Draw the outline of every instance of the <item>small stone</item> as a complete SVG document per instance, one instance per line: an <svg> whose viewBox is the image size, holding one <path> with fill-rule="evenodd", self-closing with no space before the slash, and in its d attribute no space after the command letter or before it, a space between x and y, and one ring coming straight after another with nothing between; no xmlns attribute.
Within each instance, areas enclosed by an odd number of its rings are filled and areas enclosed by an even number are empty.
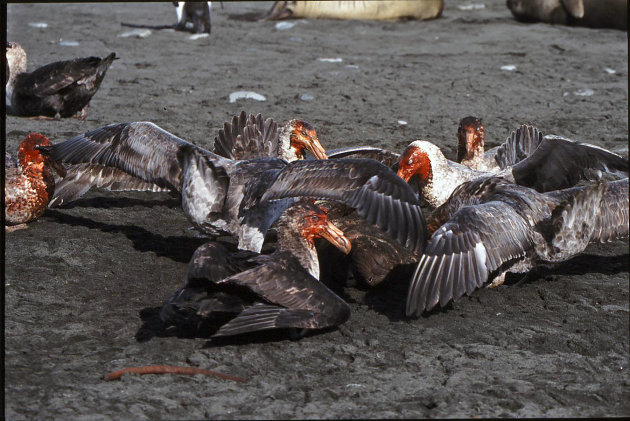
<svg viewBox="0 0 630 421"><path fill-rule="evenodd" d="M574 95L579 96L592 96L594 93L595 92L591 89L581 89L574 92Z"/></svg>
<svg viewBox="0 0 630 421"><path fill-rule="evenodd" d="M60 40L59 45L62 46L74 47L79 46L79 42L71 40Z"/></svg>
<svg viewBox="0 0 630 421"><path fill-rule="evenodd" d="M295 26L295 22L278 22L277 24L276 22L275 28L279 30L285 30L290 29Z"/></svg>

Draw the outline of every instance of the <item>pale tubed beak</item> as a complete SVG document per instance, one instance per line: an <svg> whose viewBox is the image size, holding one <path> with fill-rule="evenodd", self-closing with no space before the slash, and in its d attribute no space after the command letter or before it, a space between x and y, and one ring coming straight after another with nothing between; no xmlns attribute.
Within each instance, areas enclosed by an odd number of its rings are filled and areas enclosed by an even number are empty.
<svg viewBox="0 0 630 421"><path fill-rule="evenodd" d="M306 146L309 151L318 159L327 159L327 156L325 150L317 138L313 138L312 140L306 143Z"/></svg>
<svg viewBox="0 0 630 421"><path fill-rule="evenodd" d="M350 253L351 249L351 243L344 235L343 231L341 230L329 221L327 221L326 229L320 234L321 237L327 240L336 247L340 250L346 254Z"/></svg>
<svg viewBox="0 0 630 421"><path fill-rule="evenodd" d="M402 167L404 166L399 166L399 168L396 174L406 182L408 182L412 175L412 171L407 168Z"/></svg>

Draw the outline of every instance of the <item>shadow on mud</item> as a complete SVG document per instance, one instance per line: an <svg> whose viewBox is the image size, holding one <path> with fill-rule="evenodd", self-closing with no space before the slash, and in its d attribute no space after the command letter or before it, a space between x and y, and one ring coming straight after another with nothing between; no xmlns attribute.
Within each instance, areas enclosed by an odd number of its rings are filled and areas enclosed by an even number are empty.
<svg viewBox="0 0 630 421"><path fill-rule="evenodd" d="M138 206L149 208L152 208L158 206L164 206L170 208L181 207L181 202L178 198L172 197L169 198L168 193L164 193L164 199L160 200L147 200L125 197L103 197L83 198L64 205L58 209L72 209L76 207L87 207L103 209L104 208L126 208Z"/></svg>
<svg viewBox="0 0 630 421"><path fill-rule="evenodd" d="M230 20L241 21L256 22L262 15L261 13L251 12L245 12L247 13L235 14L228 14L228 17Z"/></svg>
<svg viewBox="0 0 630 421"><path fill-rule="evenodd" d="M230 345L237 345L274 342L290 340L299 340L303 337L292 339L290 329L272 329L226 337L211 338L211 335L217 331L226 320L212 324L208 322L198 326L183 327L169 326L160 319L160 313L161 307L149 307L140 310L139 314L143 323L136 333L135 337L138 342L146 342L155 337L201 338L209 339L203 347L207 348L220 347ZM336 330L336 326L331 328L309 331L302 337L316 336Z"/></svg>
<svg viewBox="0 0 630 421"><path fill-rule="evenodd" d="M45 216L59 223L74 226L82 226L91 229L97 229L103 232L124 234L129 239L133 242L133 247L137 250L143 252L153 252L157 255L163 257L167 257L175 261L187 263L196 249L209 240L204 238L196 238L184 236L170 236L166 237L158 234L155 234L143 228L131 225L117 225L98 222L88 218L70 215L54 210L48 209Z"/></svg>
<svg viewBox="0 0 630 421"><path fill-rule="evenodd" d="M559 264L547 266L539 266L526 274L507 273L505 285L512 287L521 286L532 283L540 279L564 275L582 275L590 273L598 273L610 275L629 271L630 255L626 254L611 256L605 256L589 254L582 254ZM399 277L395 279L389 279L376 287L369 289L365 296L364 301L371 309L386 316L391 321L409 320L404 314L406 303L407 289L411 278L411 274L407 277ZM445 307L437 307L425 313L421 317L429 317L435 314L449 311L453 307L450 301Z"/></svg>

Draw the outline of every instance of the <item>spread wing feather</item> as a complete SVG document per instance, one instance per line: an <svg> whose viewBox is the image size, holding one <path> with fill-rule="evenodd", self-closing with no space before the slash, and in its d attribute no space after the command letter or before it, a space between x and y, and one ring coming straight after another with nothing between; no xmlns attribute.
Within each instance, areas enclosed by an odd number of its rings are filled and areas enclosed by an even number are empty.
<svg viewBox="0 0 630 421"><path fill-rule="evenodd" d="M277 252L271 256L261 255L254 258L258 265L248 270L236 274L224 279L220 283L233 284L246 287L269 302L288 308L301 308L316 311L320 311L336 304L346 303L323 284L309 274L289 252Z"/></svg>
<svg viewBox="0 0 630 421"><path fill-rule="evenodd" d="M221 327L212 337L228 336L269 329L284 328L316 328L325 326L314 326L314 318L317 316L312 311L299 309L289 309L282 307L262 304L258 304L251 307L246 308L236 317Z"/></svg>
<svg viewBox="0 0 630 421"><path fill-rule="evenodd" d="M398 241L410 249L419 251L423 250L425 241L425 223L418 200L411 187L388 168L379 162L369 159L344 158L342 159L292 162L279 172L275 180L262 197L261 201L301 196L338 201L355 208L361 217L371 223L376 224Z"/></svg>
<svg viewBox="0 0 630 421"><path fill-rule="evenodd" d="M496 149L495 159L500 168L504 169L514 165L531 156L539 146L543 138L543 134L535 127L528 125L522 125L521 127L511 132L504 143Z"/></svg>
<svg viewBox="0 0 630 421"><path fill-rule="evenodd" d="M40 149L49 154L53 160L74 165L77 171L74 179L83 184L65 191L75 190L72 194L63 199L66 203L71 195L75 199L86 191L85 183L88 179L91 186L104 187L117 190L125 190L148 189L154 191L163 191L167 190L182 191L184 167L194 161L198 168L218 171L214 164L216 160L223 159L177 137L150 122L134 122L107 125L87 132L61 143ZM53 199L56 204L60 201Z"/></svg>
<svg viewBox="0 0 630 421"><path fill-rule="evenodd" d="M260 265L224 279L220 283L235 285L248 288L255 294L266 300L270 305L256 305L245 310L217 332L216 336L229 335L257 330L286 327L321 328L341 324L351 316L349 306L340 298L323 284L309 274L289 252L278 252L271 256L262 255L252 258Z"/></svg>
<svg viewBox="0 0 630 421"><path fill-rule="evenodd" d="M182 169L176 153L183 147L187 146L193 149L197 147L177 137L149 122L133 122L107 125L74 137L64 142L46 148L52 159L66 163L76 164L89 163L117 168L142 179L163 186L173 187L179 190Z"/></svg>
<svg viewBox="0 0 630 421"><path fill-rule="evenodd" d="M551 217L553 235L551 241L552 250L556 253L551 258L561 261L565 260L585 249L591 241L604 242L628 236L628 178L608 183L599 183L573 190L577 192L555 208Z"/></svg>
<svg viewBox="0 0 630 421"><path fill-rule="evenodd" d="M443 306L452 299L455 300L465 294L469 295L488 281L488 277L496 270L509 263L524 258L533 248L529 235L529 225L509 204L497 200L474 206L466 206L458 210L449 221L440 227L430 239L412 278L407 297L406 314L417 316L439 304Z"/></svg>
<svg viewBox="0 0 630 421"><path fill-rule="evenodd" d="M558 136L546 135L532 155L514 165L512 172L517 184L531 187L540 192L544 192L567 188L575 185L582 180L596 180L601 176L601 172L617 174L623 173L627 176L629 168L629 160L597 146L577 142Z"/></svg>
<svg viewBox="0 0 630 421"><path fill-rule="evenodd" d="M53 198L49 203L48 207L56 207L73 201L77 199L87 192L92 187L114 191L140 191L163 192L171 191L169 188L161 187L156 184L148 182L133 176L121 170L111 167L107 167L96 164L72 164L67 166L67 174L63 179L59 178L55 185L55 192Z"/></svg>
<svg viewBox="0 0 630 421"><path fill-rule="evenodd" d="M352 147L336 149L331 151L327 151L328 159L351 158L356 158L373 159L380 162L395 171L397 171L398 162L400 158L400 154L379 148L363 146L365 147Z"/></svg>
<svg viewBox="0 0 630 421"><path fill-rule="evenodd" d="M264 120L260 113L255 116L251 114L247 115L243 110L239 115L233 117L231 125L225 123L223 128L215 139L214 148L214 152L226 158L237 160L247 160L262 157L277 157L279 148L278 131L278 124L271 118Z"/></svg>

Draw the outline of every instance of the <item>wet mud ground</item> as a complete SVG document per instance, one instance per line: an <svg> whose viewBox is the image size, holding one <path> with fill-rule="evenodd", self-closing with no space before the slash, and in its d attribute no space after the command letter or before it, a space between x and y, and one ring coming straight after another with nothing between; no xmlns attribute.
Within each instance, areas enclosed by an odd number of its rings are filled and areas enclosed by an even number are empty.
<svg viewBox="0 0 630 421"><path fill-rule="evenodd" d="M7 419L195 419L528 416L630 416L628 240L589 247L584 254L554 268L545 268L518 284L518 276L509 279L511 285L482 290L419 319L404 319L403 310L408 279L399 279L374 290L332 282L331 286L352 305L352 318L341 327L293 341L276 332L216 342L201 338L182 338L160 328L156 318L159 307L183 282L189 257L204 240L191 231L177 199L165 194L92 192L73 204L48 211L28 228L5 235L5 402ZM514 22L503 0L485 1L482 9L460 10L470 2L448 1L442 18L431 21L382 22L297 20L290 29L277 29L274 22L251 22L251 18L267 10L271 3L215 3L211 37L191 40L189 33L159 30L144 38L119 36L133 29L119 23L166 25L176 20L171 4L8 4L8 39L22 43L28 54L29 69L76 56L119 54L90 106L87 120L38 121L7 117L7 147L12 152L26 133L39 130L57 143L82 132L114 122L147 120L208 149L222 123L242 109L284 121L298 116L313 123L325 148L370 144L398 151L419 137L440 144L448 158L455 158L457 120L468 115L484 117L488 147L497 145L519 124L530 121L542 130L628 153L628 73L627 32ZM247 378L242 384L205 376L127 375L120 381L104 382L103 374L129 366L153 364L197 366ZM228 95L241 89L265 95L266 101L242 100L229 104ZM46 29L27 25L37 22L47 22Z"/></svg>

